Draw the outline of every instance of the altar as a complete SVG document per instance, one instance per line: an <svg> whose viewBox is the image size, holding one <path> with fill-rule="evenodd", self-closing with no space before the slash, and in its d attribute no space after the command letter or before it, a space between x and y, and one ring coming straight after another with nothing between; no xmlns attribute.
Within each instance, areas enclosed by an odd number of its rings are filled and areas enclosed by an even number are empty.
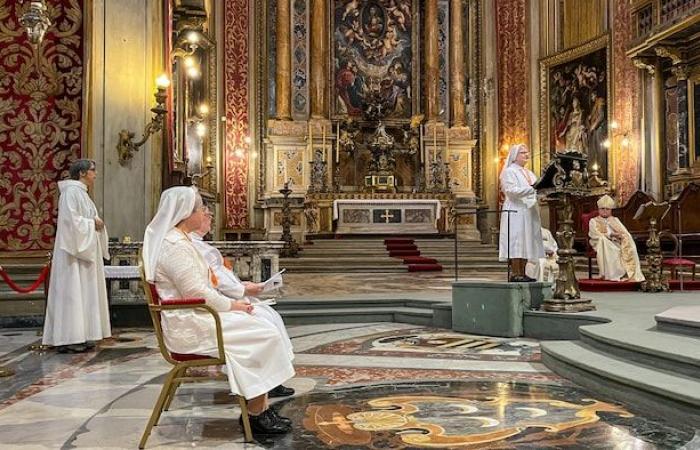
<svg viewBox="0 0 700 450"><path fill-rule="evenodd" d="M333 219L336 223L336 233L343 234L425 234L438 233L438 223L441 213L441 202L435 199L344 199L333 201Z"/></svg>

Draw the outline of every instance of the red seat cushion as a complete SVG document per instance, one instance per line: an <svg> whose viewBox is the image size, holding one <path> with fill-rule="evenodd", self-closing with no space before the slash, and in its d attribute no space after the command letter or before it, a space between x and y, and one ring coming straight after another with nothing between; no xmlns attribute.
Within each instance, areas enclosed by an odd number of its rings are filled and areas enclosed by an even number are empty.
<svg viewBox="0 0 700 450"><path fill-rule="evenodd" d="M588 237L589 231L589 223L591 219L598 216L598 211L597 210L586 213L582 213L580 217L582 230L585 236L586 248L586 256L590 258L596 257L596 251L590 246L590 242Z"/></svg>
<svg viewBox="0 0 700 450"><path fill-rule="evenodd" d="M693 267L695 266L695 262L691 260L686 259L677 257L673 258L664 259L662 263L665 266L680 266Z"/></svg>
<svg viewBox="0 0 700 450"><path fill-rule="evenodd" d="M183 354L171 352L171 357L175 360L179 362L198 360L216 359L209 356L204 355L192 354Z"/></svg>

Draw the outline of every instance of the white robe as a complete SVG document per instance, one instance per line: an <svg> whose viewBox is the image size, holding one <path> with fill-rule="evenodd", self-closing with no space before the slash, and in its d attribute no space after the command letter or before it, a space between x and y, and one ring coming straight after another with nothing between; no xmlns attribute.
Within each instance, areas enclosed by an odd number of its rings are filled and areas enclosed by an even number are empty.
<svg viewBox="0 0 700 450"><path fill-rule="evenodd" d="M595 217L589 220L589 231L590 245L596 252L596 258L600 275L604 280L615 281L627 280L639 282L646 280L642 272L638 255L633 238L621 222L616 217L612 216L606 219L601 217ZM621 240L613 240L611 236L614 231L624 236Z"/></svg>
<svg viewBox="0 0 700 450"><path fill-rule="evenodd" d="M547 228L542 228L543 245L545 252L545 257L532 261L528 261L526 268L526 275L539 281L544 281L554 283L559 272L559 268L557 262L557 255L558 245L551 232ZM547 255L548 252L552 255Z"/></svg>
<svg viewBox="0 0 700 450"><path fill-rule="evenodd" d="M95 231L95 219L98 215L97 210L88 194L86 185L76 180L66 180L58 183L60 193L58 211L57 228L51 270L46 314L42 341L44 345L58 346L83 343L87 341L97 341L111 336L109 313L103 258L109 258L107 230Z"/></svg>
<svg viewBox="0 0 700 450"><path fill-rule="evenodd" d="M499 235L499 259L504 262L508 258L519 258L533 260L545 257L541 232L541 225L537 202L536 190L531 186L536 180L536 176L530 171L514 163L503 170L500 178L501 188L505 195L505 200L501 209L517 211L510 214L510 226L508 226L508 214L504 212L501 216ZM508 230L510 230L510 239L508 239Z"/></svg>
<svg viewBox="0 0 700 450"><path fill-rule="evenodd" d="M223 256L219 250L210 244L204 241L200 236L195 233L190 233L191 242L209 266L210 269L214 271L218 283L215 289L219 292L227 297L238 300L247 300L254 305L253 315L262 318L274 326L284 338L283 341L288 352L290 359L294 359L294 355L292 345L282 318L272 307L261 302L257 298L245 296L245 286L235 274L232 270L228 269L225 265Z"/></svg>
<svg viewBox="0 0 700 450"><path fill-rule="evenodd" d="M240 311L229 311L231 299L217 292L211 285L209 267L185 234L176 229L172 229L167 233L160 249L155 277L156 286L161 298L204 298L207 305L218 311L222 327L227 373L231 392L250 399L263 394L293 377L295 373L288 350L291 346L277 328L261 317ZM182 311L170 311L162 313L162 324L166 346L171 352L218 356L214 321L208 312Z"/></svg>

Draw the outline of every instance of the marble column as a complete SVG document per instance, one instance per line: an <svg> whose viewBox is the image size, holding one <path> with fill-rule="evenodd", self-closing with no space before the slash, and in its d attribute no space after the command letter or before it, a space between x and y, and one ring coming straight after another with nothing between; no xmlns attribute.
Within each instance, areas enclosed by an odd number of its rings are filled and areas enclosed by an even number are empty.
<svg viewBox="0 0 700 450"><path fill-rule="evenodd" d="M327 25L327 0L312 0L311 21L311 54L310 63L311 67L310 82L311 114L312 118L326 118L328 115L328 98L326 90L326 78L328 74L328 53L329 39Z"/></svg>
<svg viewBox="0 0 700 450"><path fill-rule="evenodd" d="M439 60L438 37L438 9L437 0L426 0L425 11L425 81L426 103L425 107L426 119L429 121L436 121L439 116L439 93L438 89L439 79Z"/></svg>
<svg viewBox="0 0 700 450"><path fill-rule="evenodd" d="M280 0L277 2L276 35L277 50L276 57L276 112L278 120L291 120L291 60L290 33L291 23L290 0Z"/></svg>
<svg viewBox="0 0 700 450"><path fill-rule="evenodd" d="M683 64L678 64L671 69L677 80L678 121L678 169L684 171L689 168L690 161L689 154L690 149L689 134L689 113L688 90L688 83L689 69L687 65Z"/></svg>
<svg viewBox="0 0 700 450"><path fill-rule="evenodd" d="M450 50L450 84L451 90L450 95L453 126L458 127L462 127L466 126L466 107L465 103L466 95L465 87L466 81L466 68L464 63L463 4L463 0L451 0Z"/></svg>

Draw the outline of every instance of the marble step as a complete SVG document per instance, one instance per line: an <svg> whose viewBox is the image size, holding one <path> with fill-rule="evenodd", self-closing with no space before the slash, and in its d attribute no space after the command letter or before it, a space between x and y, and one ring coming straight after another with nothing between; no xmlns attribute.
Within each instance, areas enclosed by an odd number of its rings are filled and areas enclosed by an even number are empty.
<svg viewBox="0 0 700 450"><path fill-rule="evenodd" d="M641 364L648 367L666 370L692 377L700 381L700 338L673 335L659 330L631 330L627 327L621 327L614 324L604 324L589 327L585 326L578 329L582 342L594 348L612 355Z"/></svg>
<svg viewBox="0 0 700 450"><path fill-rule="evenodd" d="M679 333L692 336L700 337L700 306L677 306L656 315L655 320L657 324L657 329L673 333ZM700 341L697 342L700 346Z"/></svg>
<svg viewBox="0 0 700 450"><path fill-rule="evenodd" d="M672 419L695 425L700 422L700 379L654 367L651 367L607 353L580 341L542 341L542 362L556 373L601 395L630 405L632 411L653 411L667 416Z"/></svg>
<svg viewBox="0 0 700 450"><path fill-rule="evenodd" d="M278 309L287 325L317 324L332 323L358 323L381 322L392 322L407 323L424 326L432 326L434 313L432 309L401 306L380 307L360 308L352 307L332 308L284 309Z"/></svg>

